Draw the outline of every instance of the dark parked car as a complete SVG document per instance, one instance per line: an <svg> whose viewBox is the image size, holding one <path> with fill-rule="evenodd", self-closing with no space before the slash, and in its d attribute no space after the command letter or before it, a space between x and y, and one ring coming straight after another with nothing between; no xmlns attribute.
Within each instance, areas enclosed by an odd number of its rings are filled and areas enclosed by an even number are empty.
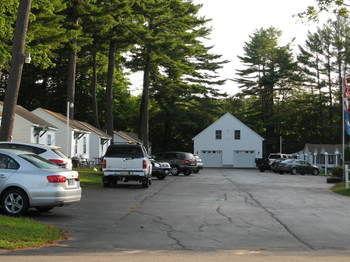
<svg viewBox="0 0 350 262"><path fill-rule="evenodd" d="M293 163L296 160L294 159L278 159L271 164L271 169L273 172L282 174L285 173L289 173L290 171L290 167L289 165Z"/></svg>
<svg viewBox="0 0 350 262"><path fill-rule="evenodd" d="M166 162L159 162L157 161L153 158L150 159L150 160L152 164L152 175L153 177L157 177L159 180L163 180L170 172L171 168L170 164Z"/></svg>
<svg viewBox="0 0 350 262"><path fill-rule="evenodd" d="M306 175L304 174L319 175L320 171L318 167L309 163L305 161L299 160L286 160L279 163L279 173L290 173L294 175L299 174Z"/></svg>
<svg viewBox="0 0 350 262"><path fill-rule="evenodd" d="M188 176L196 170L197 166L196 160L193 154L192 153L182 152L166 152L159 155L157 155L157 159L167 162L171 165L171 169L170 171L172 175L176 176L182 173L186 176Z"/></svg>
<svg viewBox="0 0 350 262"><path fill-rule="evenodd" d="M266 170L270 170L271 168L269 163L269 159L267 158L258 158L255 160L256 166L259 170L261 172L265 172Z"/></svg>

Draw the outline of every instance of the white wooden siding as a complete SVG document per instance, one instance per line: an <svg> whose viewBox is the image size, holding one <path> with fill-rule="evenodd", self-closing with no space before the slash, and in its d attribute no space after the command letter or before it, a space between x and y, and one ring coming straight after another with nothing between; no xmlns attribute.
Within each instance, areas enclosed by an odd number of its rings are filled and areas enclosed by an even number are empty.
<svg viewBox="0 0 350 262"><path fill-rule="evenodd" d="M194 139L194 153L202 156L202 151L222 151L222 162L220 166L225 167L255 167L255 162L251 160L253 159L262 157L262 152L263 138L256 133L251 129L229 113L227 113L199 134ZM245 152L254 152L250 155L236 155L234 160L234 151ZM241 136L240 140L236 140L234 136L236 130L240 130ZM216 139L216 130L222 130L222 139ZM206 163L203 159L204 166L209 166L213 164L210 162Z"/></svg>

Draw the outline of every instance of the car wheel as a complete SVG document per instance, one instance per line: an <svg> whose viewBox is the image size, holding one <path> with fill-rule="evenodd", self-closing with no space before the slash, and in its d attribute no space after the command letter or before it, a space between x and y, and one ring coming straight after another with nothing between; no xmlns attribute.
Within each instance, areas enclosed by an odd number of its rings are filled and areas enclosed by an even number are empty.
<svg viewBox="0 0 350 262"><path fill-rule="evenodd" d="M192 175L191 174L192 172L190 170L186 170L182 173L186 176Z"/></svg>
<svg viewBox="0 0 350 262"><path fill-rule="evenodd" d="M283 171L279 171L279 174L283 175L285 173Z"/></svg>
<svg viewBox="0 0 350 262"><path fill-rule="evenodd" d="M178 176L179 175L179 171L177 167L173 167L170 171L170 173L174 176Z"/></svg>
<svg viewBox="0 0 350 262"><path fill-rule="evenodd" d="M164 180L166 176L164 175L159 175L157 176L158 180Z"/></svg>
<svg viewBox="0 0 350 262"><path fill-rule="evenodd" d="M292 168L291 173L291 174L296 175L297 175L297 169L296 168Z"/></svg>
<svg viewBox="0 0 350 262"><path fill-rule="evenodd" d="M312 173L312 175L317 176L319 175L320 171L319 170L315 168Z"/></svg>
<svg viewBox="0 0 350 262"><path fill-rule="evenodd" d="M199 169L195 169L193 172L193 173L198 174L200 170Z"/></svg>
<svg viewBox="0 0 350 262"><path fill-rule="evenodd" d="M24 215L28 211L29 205L28 197L24 191L19 189L10 189L6 191L5 191L1 199L1 205L5 214L5 215L12 216L20 216Z"/></svg>
<svg viewBox="0 0 350 262"><path fill-rule="evenodd" d="M41 207L36 207L36 210L40 212L47 212L53 209L55 207L49 206L45 206Z"/></svg>
<svg viewBox="0 0 350 262"><path fill-rule="evenodd" d="M142 182L142 187L145 188L149 188L150 183L149 179L144 179Z"/></svg>

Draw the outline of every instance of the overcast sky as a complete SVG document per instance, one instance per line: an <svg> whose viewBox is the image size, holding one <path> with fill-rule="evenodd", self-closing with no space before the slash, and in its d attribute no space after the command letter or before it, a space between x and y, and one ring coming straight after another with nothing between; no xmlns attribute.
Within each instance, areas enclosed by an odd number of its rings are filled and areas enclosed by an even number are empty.
<svg viewBox="0 0 350 262"><path fill-rule="evenodd" d="M274 26L283 31L283 41L288 42L295 38L295 46L305 40L305 36L311 25L304 24L297 18L292 16L300 12L305 10L307 6L314 4L315 0L195 0L195 2L203 4L203 8L200 14L212 19L209 25L213 29L209 43L214 46L214 52L223 55L223 58L231 61L219 73L222 78L235 78L235 72L240 66L237 56L242 54L243 43L249 39L249 35L258 28L263 27ZM137 93L142 87L142 74L136 74L131 77L132 84L132 93ZM226 85L220 88L230 94L235 94L238 90L237 85L233 82L227 81Z"/></svg>

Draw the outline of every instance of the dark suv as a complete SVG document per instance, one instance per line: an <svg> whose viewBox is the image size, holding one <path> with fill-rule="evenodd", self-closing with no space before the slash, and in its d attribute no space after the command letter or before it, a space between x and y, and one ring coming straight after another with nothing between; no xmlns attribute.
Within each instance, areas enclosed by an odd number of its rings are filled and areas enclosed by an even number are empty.
<svg viewBox="0 0 350 262"><path fill-rule="evenodd" d="M180 175L178 174L182 173L186 176L189 176L197 167L196 159L192 153L182 152L166 152L159 155L157 157L163 161L167 162L171 165L171 169L170 173L175 176Z"/></svg>

